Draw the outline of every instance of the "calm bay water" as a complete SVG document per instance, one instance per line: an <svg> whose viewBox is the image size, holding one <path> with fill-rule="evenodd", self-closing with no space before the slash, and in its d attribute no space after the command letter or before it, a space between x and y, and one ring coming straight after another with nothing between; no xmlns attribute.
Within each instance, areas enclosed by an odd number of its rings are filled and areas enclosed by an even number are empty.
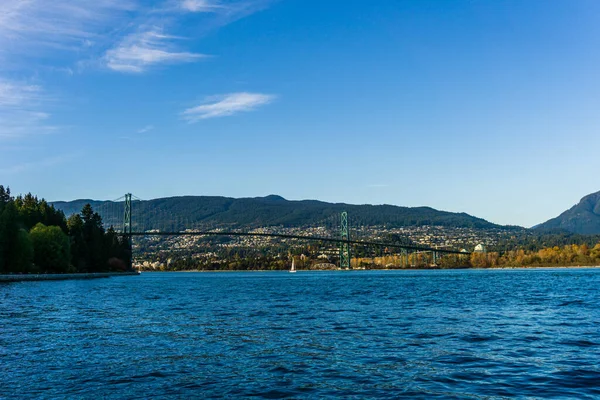
<svg viewBox="0 0 600 400"><path fill-rule="evenodd" d="M260 397L271 398L376 397L445 398L544 397L600 398L600 269L558 270L344 272L254 273L145 273L140 276L81 281L35 282L0 284L0 398L136 398Z"/></svg>

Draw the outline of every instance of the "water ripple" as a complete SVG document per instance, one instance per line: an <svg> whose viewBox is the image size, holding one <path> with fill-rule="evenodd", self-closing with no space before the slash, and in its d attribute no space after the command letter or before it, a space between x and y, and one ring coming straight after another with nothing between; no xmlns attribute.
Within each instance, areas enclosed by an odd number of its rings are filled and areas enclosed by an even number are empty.
<svg viewBox="0 0 600 400"><path fill-rule="evenodd" d="M0 285L0 398L223 398L427 398L595 398L600 396L600 293L600 270L511 271L424 271L321 273L163 273L92 281L34 282Z"/></svg>

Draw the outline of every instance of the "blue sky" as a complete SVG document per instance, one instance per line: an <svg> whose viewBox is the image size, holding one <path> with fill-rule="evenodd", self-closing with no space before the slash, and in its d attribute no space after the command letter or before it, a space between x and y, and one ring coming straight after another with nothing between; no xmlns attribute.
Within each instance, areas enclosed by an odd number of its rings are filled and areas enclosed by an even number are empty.
<svg viewBox="0 0 600 400"><path fill-rule="evenodd" d="M497 223L530 226L555 216L587 194L600 190L595 174L600 168L600 23L600 3L594 0L503 1L387 0L378 1L246 0L138 0L3 0L0 6L0 183L11 187L14 193L31 191L52 201L81 198L114 199L129 191L144 199L185 194L248 197L278 194L290 199L317 199L336 202L426 206L475 215Z"/></svg>

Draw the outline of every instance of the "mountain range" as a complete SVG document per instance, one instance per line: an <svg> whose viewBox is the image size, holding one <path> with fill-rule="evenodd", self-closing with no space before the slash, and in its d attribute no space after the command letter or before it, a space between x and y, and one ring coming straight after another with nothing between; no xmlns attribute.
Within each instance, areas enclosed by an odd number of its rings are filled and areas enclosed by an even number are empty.
<svg viewBox="0 0 600 400"><path fill-rule="evenodd" d="M187 196L162 198L144 201L134 201L133 208L134 222L146 227L155 227L166 222L174 229L185 229L186 225L237 228L251 228L271 226L299 227L314 226L325 221L339 221L339 216L342 211L347 211L352 225L383 225L394 227L429 225L480 229L511 228L494 224L482 219L467 214L441 211L428 207L404 207L389 205L354 205L339 203L330 203L313 200L290 201L274 194L266 197L248 198L236 198L205 196ZM123 207L122 203L117 203L82 199L66 202L60 201L52 203L68 216L81 211L82 206L88 203L103 216L106 223L118 226L122 225Z"/></svg>
<svg viewBox="0 0 600 400"><path fill-rule="evenodd" d="M558 216L534 227L534 229L542 231L565 231L573 233L583 234L587 235L592 234L600 234L600 192L595 192L584 197L575 205Z"/></svg>

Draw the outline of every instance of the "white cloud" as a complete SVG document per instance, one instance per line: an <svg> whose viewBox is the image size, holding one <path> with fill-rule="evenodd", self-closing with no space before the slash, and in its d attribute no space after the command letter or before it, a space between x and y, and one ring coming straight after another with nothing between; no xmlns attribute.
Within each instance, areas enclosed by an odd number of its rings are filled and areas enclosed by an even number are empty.
<svg viewBox="0 0 600 400"><path fill-rule="evenodd" d="M29 67L32 60L42 63L44 67L71 70L75 65L80 70L94 66L106 67L119 72L140 73L155 65L191 62L207 56L178 47L178 37L170 34L185 31L186 38L196 38L259 10L273 0L244 0L236 1L214 0L157 0L153 3L142 0L0 0L0 70L22 71L24 65ZM193 18L193 23L182 24L183 18L189 21Z"/></svg>
<svg viewBox="0 0 600 400"><path fill-rule="evenodd" d="M165 0L162 5L138 20L132 33L128 34L106 51L102 60L105 66L115 71L127 73L142 73L154 66L166 64L176 64L193 62L211 56L204 54L181 50L178 45L182 39L189 39L167 34L181 29L182 10L187 13L212 14L198 21L197 17L194 25L186 27L187 34L193 32L195 36L200 36L252 13L264 7L270 0L246 0L229 2L225 4L218 0Z"/></svg>
<svg viewBox="0 0 600 400"><path fill-rule="evenodd" d="M204 119L219 117L228 116L241 112L250 111L256 109L257 107L271 103L275 98L275 96L266 94L241 92L208 98L205 103L195 107L187 109L182 113L184 119L191 123Z"/></svg>
<svg viewBox="0 0 600 400"><path fill-rule="evenodd" d="M57 127L49 124L51 116L48 112L50 98L44 91L41 85L25 83L27 74L37 73L41 66L44 70L70 74L95 66L127 73L140 73L160 65L194 62L208 56L180 47L187 43L180 37L168 34L185 31L186 38L196 38L257 10L259 6L272 0L247 0L228 2L217 0L158 0L151 2L144 0L0 0L0 141L23 138L36 134L43 134L55 131ZM189 116L190 120L205 118L210 116ZM182 19L193 20L194 24L183 24ZM147 127L141 130L151 130Z"/></svg>
<svg viewBox="0 0 600 400"><path fill-rule="evenodd" d="M179 38L163 34L159 28L153 28L153 29L129 35L124 39L114 48L107 51L104 57L107 67L113 70L121 72L138 73L143 72L153 65L169 63L180 63L191 62L208 56L202 54L186 52L179 52L173 49L173 45L171 41Z"/></svg>
<svg viewBox="0 0 600 400"><path fill-rule="evenodd" d="M211 0L183 0L180 5L181 8L187 11L194 12L216 12L226 7L221 4L222 3Z"/></svg>
<svg viewBox="0 0 600 400"><path fill-rule="evenodd" d="M15 110L7 111L0 108L0 140L5 139L21 139L28 136L48 134L56 131L58 127L46 124L50 115L44 112L20 110Z"/></svg>
<svg viewBox="0 0 600 400"><path fill-rule="evenodd" d="M55 130L57 128L46 124L46 120L51 116L48 113L41 111L40 107L47 98L43 94L42 88L40 86L4 80L0 80L0 139L17 138L35 134L45 134Z"/></svg>
<svg viewBox="0 0 600 400"><path fill-rule="evenodd" d="M154 126L152 125L148 125L143 128L138 130L138 131L136 132L140 134L145 133L154 129Z"/></svg>
<svg viewBox="0 0 600 400"><path fill-rule="evenodd" d="M0 52L24 54L34 56L39 55L41 49L46 48L68 50L74 50L92 46L96 40L103 40L104 36L123 23L123 18L127 17L127 13L136 9L137 0L23 0L3 0L0 9Z"/></svg>
<svg viewBox="0 0 600 400"><path fill-rule="evenodd" d="M41 91L41 89L38 85L21 84L4 80L0 80L0 107L4 108L7 107L18 107L30 103L39 99Z"/></svg>

